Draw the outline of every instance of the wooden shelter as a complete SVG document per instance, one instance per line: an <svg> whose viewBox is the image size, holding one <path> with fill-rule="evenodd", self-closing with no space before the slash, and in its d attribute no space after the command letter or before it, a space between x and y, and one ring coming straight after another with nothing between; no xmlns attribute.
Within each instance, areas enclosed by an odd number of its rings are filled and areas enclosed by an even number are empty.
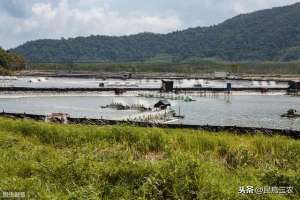
<svg viewBox="0 0 300 200"><path fill-rule="evenodd" d="M158 108L162 110L168 109L166 108L169 106L171 106L171 103L168 101L164 99L159 101L154 105L154 108Z"/></svg>
<svg viewBox="0 0 300 200"><path fill-rule="evenodd" d="M169 92L173 91L174 86L174 82L172 81L162 80L161 91L162 92Z"/></svg>
<svg viewBox="0 0 300 200"><path fill-rule="evenodd" d="M289 81L289 90L300 90L300 81Z"/></svg>

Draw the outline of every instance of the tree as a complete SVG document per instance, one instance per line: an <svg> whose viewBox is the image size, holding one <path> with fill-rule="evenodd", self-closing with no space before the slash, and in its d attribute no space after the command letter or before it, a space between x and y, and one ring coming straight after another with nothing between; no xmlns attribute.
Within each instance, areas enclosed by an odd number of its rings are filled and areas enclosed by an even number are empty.
<svg viewBox="0 0 300 200"><path fill-rule="evenodd" d="M13 70L17 70L24 69L25 67L25 59L18 55L14 53L12 53L8 51L6 51L1 48L0 49L0 67L5 68L3 69Z"/></svg>

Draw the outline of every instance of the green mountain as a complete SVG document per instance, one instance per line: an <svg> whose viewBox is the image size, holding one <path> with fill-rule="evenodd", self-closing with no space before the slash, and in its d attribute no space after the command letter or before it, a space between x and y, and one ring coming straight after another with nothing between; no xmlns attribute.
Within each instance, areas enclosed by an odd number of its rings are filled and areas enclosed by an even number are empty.
<svg viewBox="0 0 300 200"><path fill-rule="evenodd" d="M237 16L215 26L191 28L186 30L173 32L168 34L163 34L143 33L134 35L117 37L105 36L97 36L81 37L58 40L38 40L28 42L12 50L22 55L29 60L33 62L60 62L99 61L118 62L155 60L156 56L160 59L162 55L173 61L179 61L192 59L207 58L217 59L230 61L257 60L281 61L300 60L300 2L289 6L274 8Z"/></svg>

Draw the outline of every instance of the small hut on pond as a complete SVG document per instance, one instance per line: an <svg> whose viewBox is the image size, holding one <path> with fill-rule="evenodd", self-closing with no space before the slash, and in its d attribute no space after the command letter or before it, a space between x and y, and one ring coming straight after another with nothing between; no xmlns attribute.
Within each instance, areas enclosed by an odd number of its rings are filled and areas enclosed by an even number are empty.
<svg viewBox="0 0 300 200"><path fill-rule="evenodd" d="M171 106L171 103L169 101L165 100L161 100L157 102L154 106L154 108L158 109L165 110L170 106Z"/></svg>
<svg viewBox="0 0 300 200"><path fill-rule="evenodd" d="M289 81L288 94L293 95L297 95L295 96L299 95L300 89L300 81Z"/></svg>
<svg viewBox="0 0 300 200"><path fill-rule="evenodd" d="M172 81L162 80L161 91L162 92L172 92L174 87L174 82Z"/></svg>
<svg viewBox="0 0 300 200"><path fill-rule="evenodd" d="M300 80L299 82L297 81L289 81L289 89L292 90L300 90Z"/></svg>

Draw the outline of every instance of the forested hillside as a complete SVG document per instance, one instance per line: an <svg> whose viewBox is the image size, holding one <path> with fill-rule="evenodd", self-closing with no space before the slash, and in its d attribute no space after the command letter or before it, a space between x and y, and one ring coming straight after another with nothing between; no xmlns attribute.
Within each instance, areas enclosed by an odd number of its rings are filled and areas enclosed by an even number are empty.
<svg viewBox="0 0 300 200"><path fill-rule="evenodd" d="M31 61L36 62L73 62L86 61L93 62L97 61L112 62L145 61L158 57L159 59L163 55L173 62L185 60L204 58L208 58L231 61L257 60L282 61L300 60L300 2L290 6L275 8L237 16L218 25L209 27L200 27L164 34L143 33L135 35L118 37L102 36L97 36L81 37L58 40L40 40L28 42L12 50L24 56Z"/></svg>
<svg viewBox="0 0 300 200"><path fill-rule="evenodd" d="M12 70L22 69L25 68L25 59L20 56L14 53L8 52L0 48L0 74L3 75L9 74L9 71Z"/></svg>

